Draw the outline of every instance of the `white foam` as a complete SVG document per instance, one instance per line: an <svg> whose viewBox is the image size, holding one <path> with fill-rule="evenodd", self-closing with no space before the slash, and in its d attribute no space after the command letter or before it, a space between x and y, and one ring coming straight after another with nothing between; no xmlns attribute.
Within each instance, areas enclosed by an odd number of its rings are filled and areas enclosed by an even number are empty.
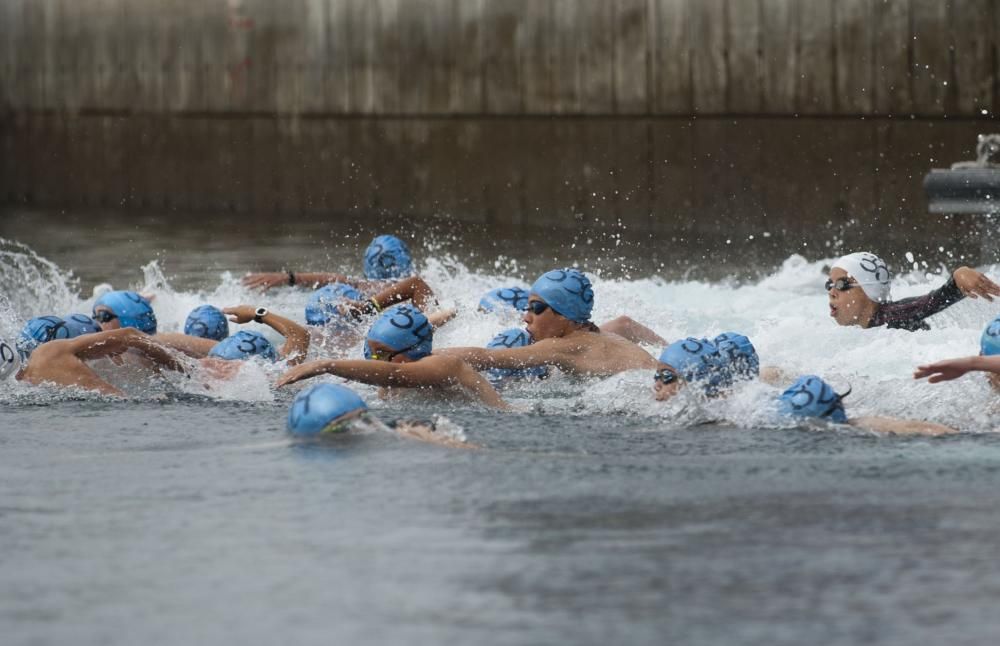
<svg viewBox="0 0 1000 646"><path fill-rule="evenodd" d="M935 421L968 430L990 431L1000 426L994 404L996 398L981 375L970 375L954 382L934 385L912 380L912 370L920 363L977 353L981 330L1000 308L1000 304L968 298L929 320L933 330L914 333L896 330L838 327L828 314L823 270L833 258L811 260L792 254L775 272L754 283L661 280L655 277L620 280L594 278L596 323L626 314L671 340L685 336L711 336L724 331L739 331L751 337L763 364L779 366L791 377L807 373L820 375L840 389L854 388L846 402L850 416L886 415ZM760 384L742 385L730 399L710 402L691 395L665 406L651 401L649 375L629 373L604 380L584 382L559 377L513 389L507 394L517 406L542 413L648 415L686 425L717 418L742 426L767 426L785 423L773 413L773 399L780 389ZM482 294L499 285L530 285L534 276L511 275L517 264L498 259L496 273L470 271L456 258L434 255L419 265L420 272L440 296L441 305L458 307L459 317L436 332L435 346L484 345L500 330L521 324L515 314L504 319L475 311ZM91 299L80 298L73 275L18 244L0 240L0 281L7 304L0 299L0 330L16 331L29 316L89 310ZM308 290L278 289L263 293L243 288L237 276L229 272L205 277L205 287L196 291L175 291L155 261L144 267L144 284L134 287L153 296L160 331L179 331L191 309L206 302L221 307L240 304L261 305L303 323ZM252 367L210 394L221 398L271 401L270 370ZM916 270L894 278L894 298L920 295L943 284L945 275ZM282 338L268 328L251 323L241 327L260 330L278 345ZM361 357L360 339L343 352L348 356ZM313 358L324 351L318 344L310 351ZM375 389L359 388L371 400ZM997 279L996 265L984 270Z"/></svg>

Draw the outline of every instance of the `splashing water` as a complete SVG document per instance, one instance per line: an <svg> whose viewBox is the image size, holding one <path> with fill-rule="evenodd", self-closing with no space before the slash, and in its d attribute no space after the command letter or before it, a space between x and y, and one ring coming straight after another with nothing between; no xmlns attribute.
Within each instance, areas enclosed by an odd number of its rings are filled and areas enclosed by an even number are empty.
<svg viewBox="0 0 1000 646"><path fill-rule="evenodd" d="M910 377L917 364L976 353L982 328L1000 310L1000 304L968 299L932 318L930 332L838 327L828 316L824 271L832 259L811 260L792 254L776 271L753 283L699 281L696 277L670 282L654 277L610 281L594 276L595 302L594 319L598 324L624 314L652 328L666 339L738 331L750 336L765 366L777 366L791 379L808 372L821 375L841 391L854 388L846 403L849 416L885 415L943 423L966 431L989 432L999 427L997 399L980 374L933 386ZM602 380L580 380L558 375L545 381L518 384L504 393L518 408L539 415L625 414L651 418L657 428L695 425L709 421L723 421L742 427L789 426L777 415L774 400L780 389L757 382L741 385L726 399L707 401L692 390L665 404L652 401L650 375L633 371ZM476 308L482 294L496 286L530 285L534 277L519 275L516 261L498 258L492 271L472 271L452 255L427 255L417 268L435 290L442 306L459 308L459 317L435 333L435 348L460 345L483 346L500 330L518 324L518 315L481 314ZM16 241L0 240L0 330L9 337L30 317L90 310L93 299L82 297L72 271L66 271ZM203 288L177 292L156 260L143 266L143 283L132 287L152 297L161 332L180 331L190 310L207 303L222 307L240 304L261 305L303 324L308 289L276 289L263 294L243 288L237 276L228 271L205 277ZM269 385L284 366L247 365L227 384L176 383L171 386L180 392L214 399L271 402L275 396ZM944 275L913 271L894 278L894 298L920 295L943 284ZM26 397L24 387L8 383L0 387L0 400ZM230 329L257 329L278 345L284 341L269 328L251 323ZM361 338L342 351L341 356L361 357ZM380 406L373 387L356 386L371 404ZM313 344L310 358L330 355L330 345ZM58 396L42 390L32 395L44 399ZM989 266L985 272L996 278L998 266ZM163 396L161 391L148 387L148 396Z"/></svg>

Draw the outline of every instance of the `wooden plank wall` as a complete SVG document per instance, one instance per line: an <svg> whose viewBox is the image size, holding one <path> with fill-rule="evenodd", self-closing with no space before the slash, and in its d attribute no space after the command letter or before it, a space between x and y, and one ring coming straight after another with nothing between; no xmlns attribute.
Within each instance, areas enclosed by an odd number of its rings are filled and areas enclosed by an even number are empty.
<svg viewBox="0 0 1000 646"><path fill-rule="evenodd" d="M375 115L610 115L685 116L689 115L980 116L999 111L1000 3L993 0L465 0L5 0L0 3L0 107L18 111L274 114L296 116Z"/></svg>

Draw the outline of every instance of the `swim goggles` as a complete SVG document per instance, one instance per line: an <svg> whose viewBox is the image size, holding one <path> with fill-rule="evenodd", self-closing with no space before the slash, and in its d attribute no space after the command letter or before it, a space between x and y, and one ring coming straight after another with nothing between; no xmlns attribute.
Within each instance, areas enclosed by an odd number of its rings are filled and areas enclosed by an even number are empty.
<svg viewBox="0 0 1000 646"><path fill-rule="evenodd" d="M424 342L421 340L407 347L399 350L393 350L389 352L383 352L372 350L369 348L367 357L369 360L382 361L391 361L396 356L408 352Z"/></svg>
<svg viewBox="0 0 1000 646"><path fill-rule="evenodd" d="M529 311L536 316L541 314L545 311L551 307L548 304L541 301L529 301L527 305L527 311Z"/></svg>
<svg viewBox="0 0 1000 646"><path fill-rule="evenodd" d="M846 291L859 286L857 283L852 283L846 278L839 278L835 281L828 279L825 284L825 290L828 291L834 288L840 291Z"/></svg>
<svg viewBox="0 0 1000 646"><path fill-rule="evenodd" d="M118 318L118 316L112 312L108 310L102 310L94 312L93 319L100 323L107 323L113 320Z"/></svg>
<svg viewBox="0 0 1000 646"><path fill-rule="evenodd" d="M677 381L679 377L675 372L666 368L660 368L654 374L654 381L659 382L665 385L669 385Z"/></svg>

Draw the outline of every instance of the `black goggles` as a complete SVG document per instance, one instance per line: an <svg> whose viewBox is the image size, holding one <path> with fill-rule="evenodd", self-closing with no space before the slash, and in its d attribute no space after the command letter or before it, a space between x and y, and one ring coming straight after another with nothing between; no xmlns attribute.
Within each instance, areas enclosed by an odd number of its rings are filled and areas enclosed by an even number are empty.
<svg viewBox="0 0 1000 646"><path fill-rule="evenodd" d="M529 311L535 315L541 315L545 311L551 307L549 305L541 301L529 301L527 305L527 311Z"/></svg>
<svg viewBox="0 0 1000 646"><path fill-rule="evenodd" d="M118 318L118 316L112 312L108 310L95 311L93 316L94 320L100 323L107 323L113 320Z"/></svg>
<svg viewBox="0 0 1000 646"><path fill-rule="evenodd" d="M665 368L657 370L654 374L654 380L665 385L669 385L677 381L678 377L677 373Z"/></svg>
<svg viewBox="0 0 1000 646"><path fill-rule="evenodd" d="M857 283L852 283L846 278L838 278L836 281L828 279L825 284L825 290L828 291L834 288L840 291L847 291L855 287L858 287Z"/></svg>

